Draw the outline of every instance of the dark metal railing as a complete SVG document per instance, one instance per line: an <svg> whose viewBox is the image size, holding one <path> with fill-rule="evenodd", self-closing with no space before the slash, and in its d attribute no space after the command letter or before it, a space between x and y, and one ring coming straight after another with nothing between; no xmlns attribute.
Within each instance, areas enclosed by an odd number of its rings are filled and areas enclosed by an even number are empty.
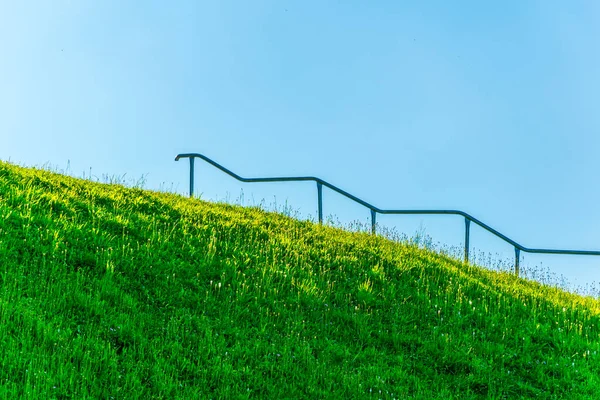
<svg viewBox="0 0 600 400"><path fill-rule="evenodd" d="M465 236L464 259L465 263L469 263L470 225L472 222L513 246L515 250L515 274L519 276L519 263L521 251L529 253L544 254L587 255L600 256L600 251L576 250L536 249L523 246L465 212L457 210L387 210L381 209L319 178L310 176L300 177L245 178L240 176L205 156L197 153L187 153L177 155L175 161L185 158L189 158L190 164L190 197L193 197L194 187L194 162L195 158L199 158L203 160L224 172L239 181L248 183L257 182L288 182L313 181L317 183L318 206L318 215L319 223L323 222L322 189L324 186L371 210L371 230L374 235L376 232L376 218L377 214L422 215L459 215L465 217Z"/></svg>

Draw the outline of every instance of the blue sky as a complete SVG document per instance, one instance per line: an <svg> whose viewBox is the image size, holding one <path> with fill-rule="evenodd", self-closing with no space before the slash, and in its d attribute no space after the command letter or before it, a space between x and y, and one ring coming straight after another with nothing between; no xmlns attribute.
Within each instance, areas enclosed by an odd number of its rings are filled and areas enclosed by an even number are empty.
<svg viewBox="0 0 600 400"><path fill-rule="evenodd" d="M466 211L524 245L534 247L600 249L600 188L596 182L600 167L600 55L596 38L600 37L600 3L593 1L418 2L378 1L275 1L161 2L53 0L47 1L0 2L0 158L28 166L48 164L76 175L125 175L135 180L146 175L148 189L170 188L187 193L188 162L173 162L176 153L200 152L244 176L316 175L382 208L455 208ZM196 187L205 199L237 198L243 188L245 200L288 203L302 213L316 215L316 191L314 184L242 185L198 161ZM463 239L464 222L458 217L380 217L381 223L412 235L421 226L437 241L458 247ZM600 257L540 257L525 254L525 262L549 267L579 283L600 279ZM357 218L367 223L370 212L325 191L325 214L334 213L343 223ZM478 250L512 258L512 249L473 227L471 243Z"/></svg>

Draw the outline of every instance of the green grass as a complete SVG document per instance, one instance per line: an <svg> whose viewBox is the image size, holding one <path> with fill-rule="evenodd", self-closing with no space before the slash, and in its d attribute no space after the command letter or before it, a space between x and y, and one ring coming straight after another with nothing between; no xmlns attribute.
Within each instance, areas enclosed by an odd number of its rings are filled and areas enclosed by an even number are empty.
<svg viewBox="0 0 600 400"><path fill-rule="evenodd" d="M0 398L160 398L269 399L324 398L347 399L596 398L600 392L600 301L464 263L414 246L363 233L353 233L260 210L192 200L175 195L89 182L45 171L0 164Z"/></svg>

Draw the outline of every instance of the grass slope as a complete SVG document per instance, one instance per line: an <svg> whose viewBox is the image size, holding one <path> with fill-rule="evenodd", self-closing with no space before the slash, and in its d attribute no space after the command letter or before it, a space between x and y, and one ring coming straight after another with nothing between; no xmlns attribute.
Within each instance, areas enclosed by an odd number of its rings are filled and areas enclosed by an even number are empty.
<svg viewBox="0 0 600 400"><path fill-rule="evenodd" d="M4 398L279 398L440 398L597 398L600 388L599 301L471 266L410 246L366 234L352 233L253 209L213 204L172 195L88 182L47 172L0 163L0 396Z"/></svg>

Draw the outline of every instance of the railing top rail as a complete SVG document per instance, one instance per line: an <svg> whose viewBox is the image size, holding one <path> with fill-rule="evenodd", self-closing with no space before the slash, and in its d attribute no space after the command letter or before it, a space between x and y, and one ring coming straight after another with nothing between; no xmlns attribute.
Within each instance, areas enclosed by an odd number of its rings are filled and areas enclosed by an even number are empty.
<svg viewBox="0 0 600 400"><path fill-rule="evenodd" d="M199 158L210 164L239 181L248 183L257 182L284 182L313 181L330 189L370 209L372 212L381 214L424 215L458 215L462 216L467 220L473 222L511 245L516 249L529 253L548 254L581 255L596 255L600 256L600 251L582 250L544 249L529 248L522 245L513 240L481 221L465 212L458 210L399 210L381 209L341 189L336 186L317 177L310 176L290 177L245 178L235 173L209 158L199 153L183 153L176 156L175 161L185 158L189 158L191 162L195 158Z"/></svg>

